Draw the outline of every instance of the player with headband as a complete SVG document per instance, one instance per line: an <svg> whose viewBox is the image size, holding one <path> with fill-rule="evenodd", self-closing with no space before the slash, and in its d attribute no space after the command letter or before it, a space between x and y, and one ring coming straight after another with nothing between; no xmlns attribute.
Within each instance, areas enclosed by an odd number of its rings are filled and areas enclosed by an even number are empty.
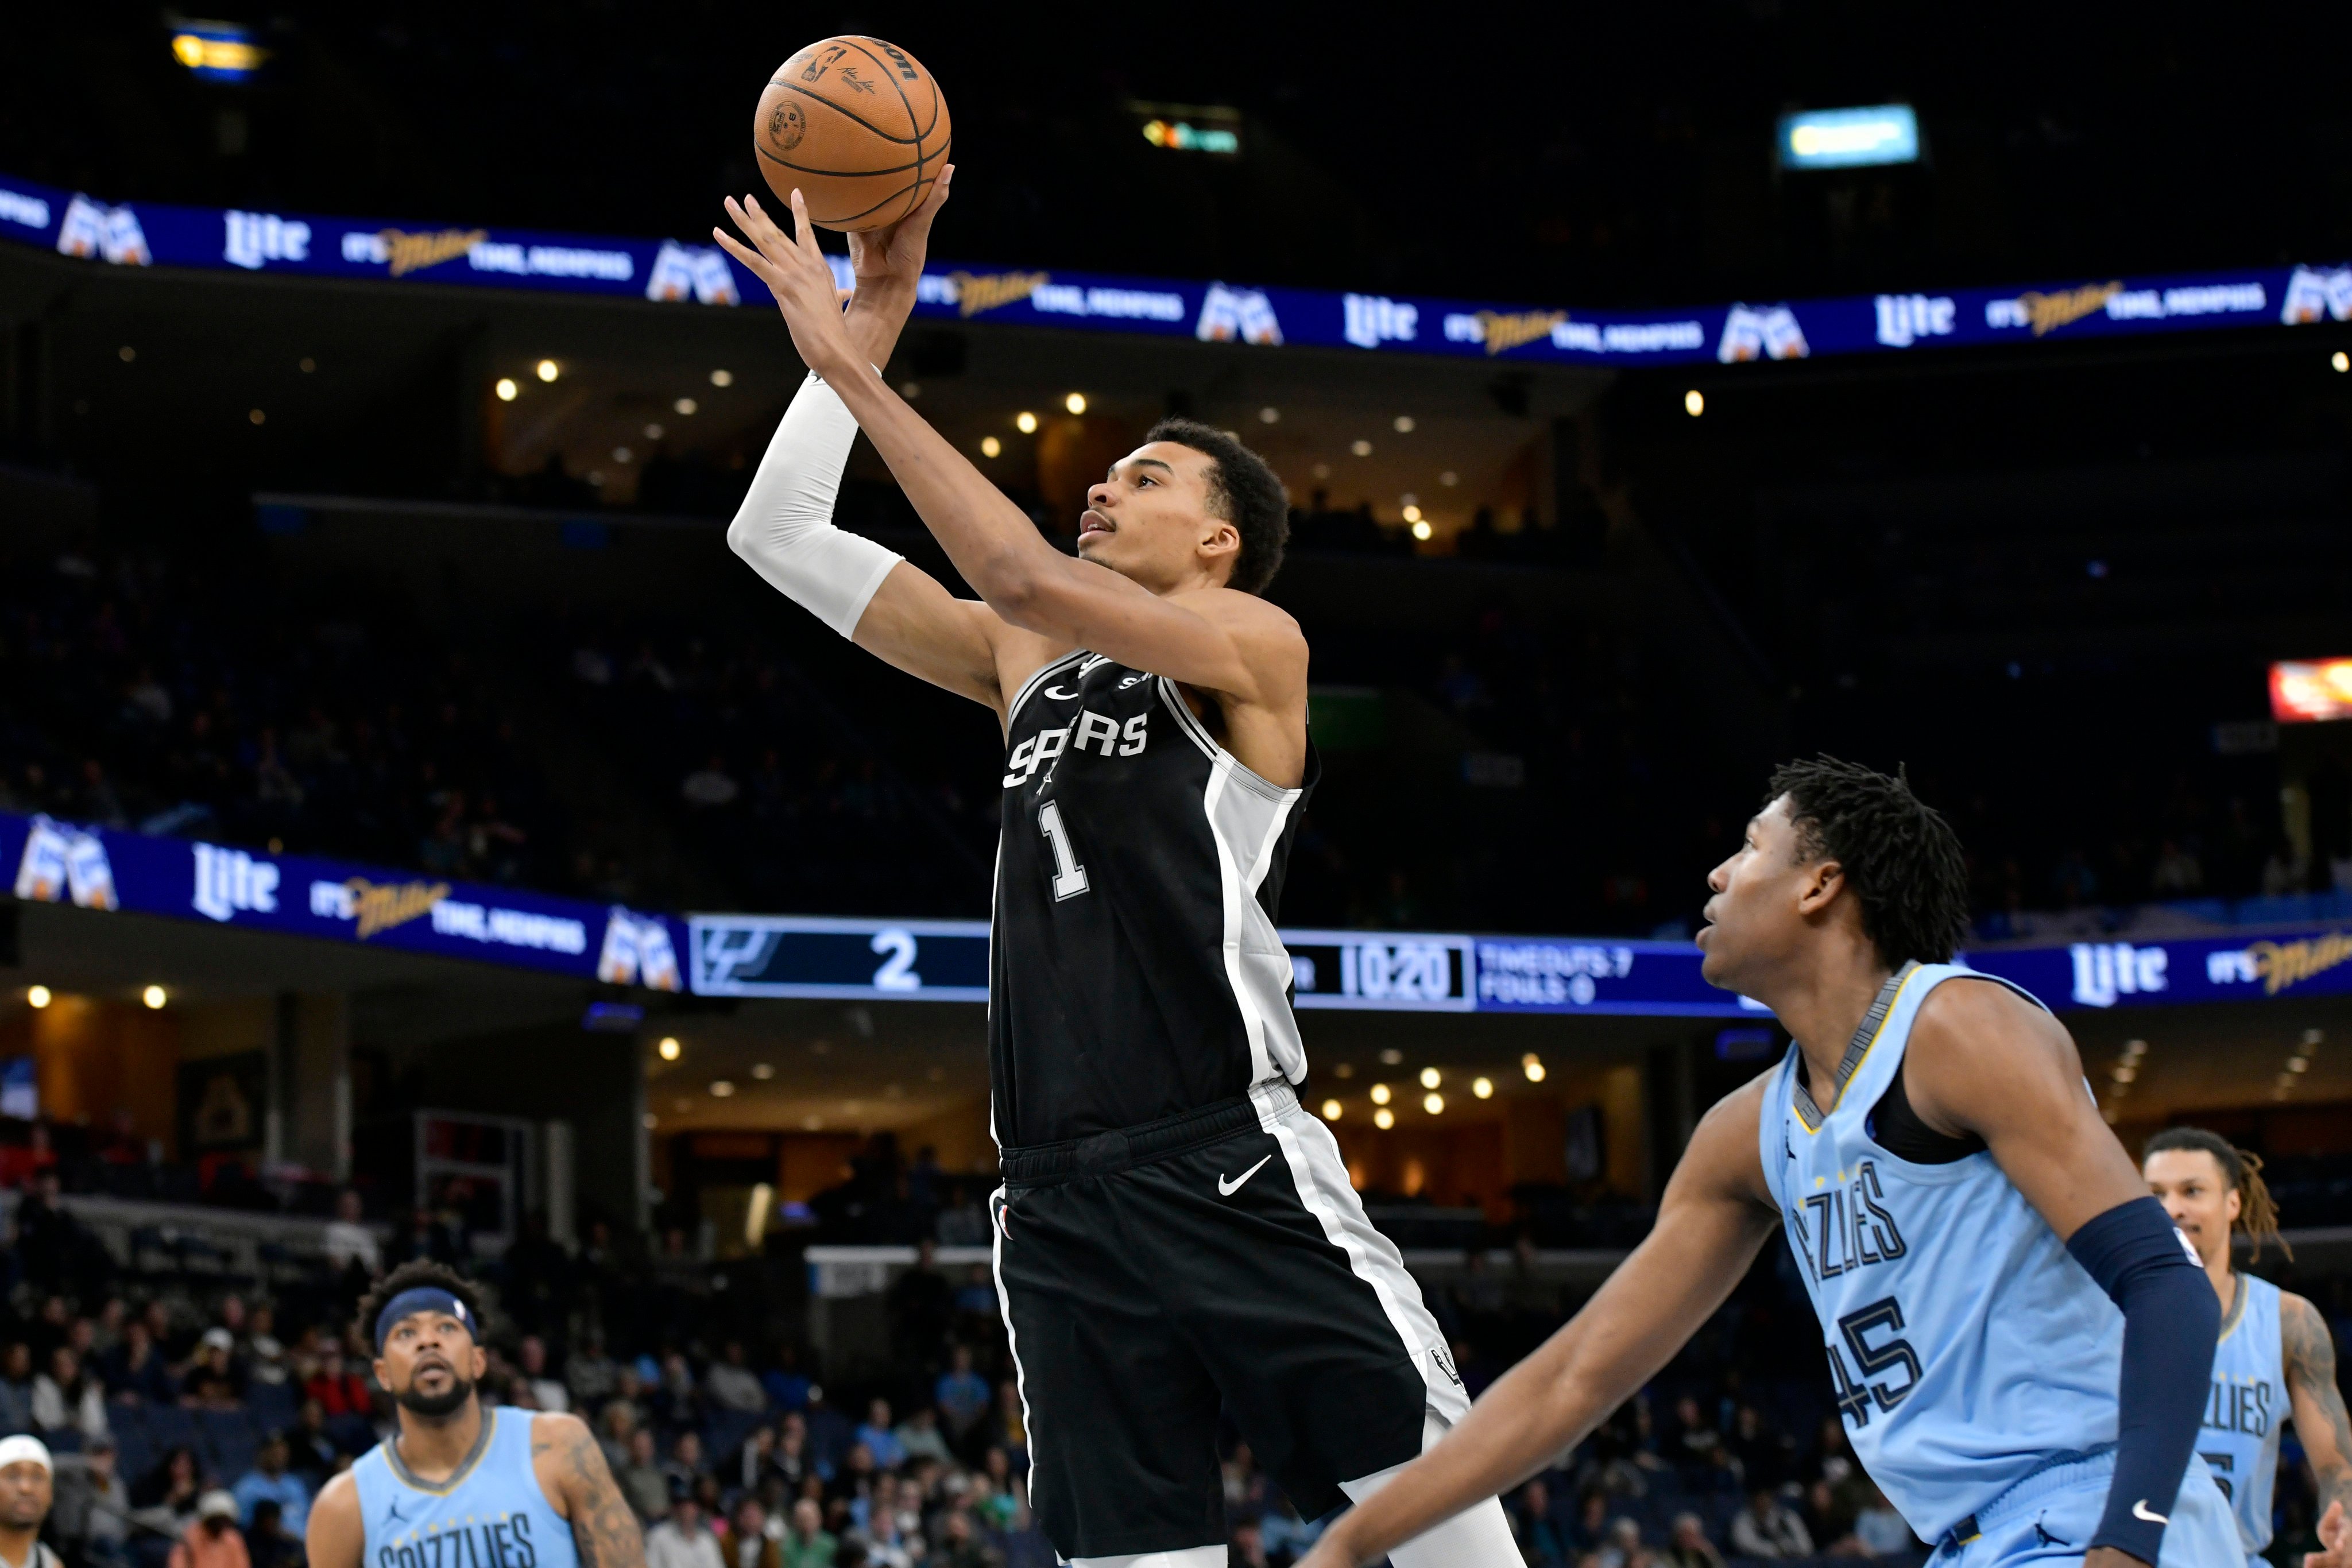
<svg viewBox="0 0 2352 1568"><path fill-rule="evenodd" d="M2249 1261L2258 1260L2267 1240L2293 1258L2278 1231L2278 1210L2261 1175L2262 1160L2202 1127L2174 1127L2154 1135L2145 1146L2143 1170L2150 1191L2197 1249L2221 1304L2221 1327L2198 1449L2231 1502L2249 1565L2262 1563L2273 1534L2272 1501L2283 1423L2292 1417L2315 1479L2322 1515L2316 1531L2324 1550L2303 1556L2304 1568L2352 1568L2352 1425L2336 1383L2335 1350L2327 1321L2312 1302L2232 1266L2232 1232L2243 1231L2251 1240Z"/></svg>
<svg viewBox="0 0 2352 1568"><path fill-rule="evenodd" d="M572 1415L484 1408L476 1387L487 1366L477 1300L465 1280L440 1265L417 1260L393 1270L360 1305L375 1346L374 1376L396 1402L398 1431L326 1484L310 1513L306 1542L310 1568L644 1568L643 1538L587 1426Z"/></svg>

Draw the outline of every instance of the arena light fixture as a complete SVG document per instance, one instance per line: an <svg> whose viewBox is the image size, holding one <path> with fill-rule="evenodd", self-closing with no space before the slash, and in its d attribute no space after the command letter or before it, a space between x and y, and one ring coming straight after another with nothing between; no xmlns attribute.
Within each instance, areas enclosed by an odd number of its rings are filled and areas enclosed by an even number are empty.
<svg viewBox="0 0 2352 1568"><path fill-rule="evenodd" d="M558 363L551 359L543 359L536 363L535 373L542 382L551 383L557 381L561 372Z"/></svg>
<svg viewBox="0 0 2352 1568"><path fill-rule="evenodd" d="M658 1126L659 1123L658 1117L655 1113L648 1111L642 1116L642 1124L646 1131L656 1130Z"/></svg>
<svg viewBox="0 0 2352 1568"><path fill-rule="evenodd" d="M1442 1082L1442 1073L1434 1066L1423 1069L1419 1074L1419 1081L1424 1089L1433 1090L1438 1088Z"/></svg>
<svg viewBox="0 0 2352 1568"><path fill-rule="evenodd" d="M1392 422L1392 427L1397 434L1410 434L1414 430L1416 422L1412 415L1398 415Z"/></svg>
<svg viewBox="0 0 2352 1568"><path fill-rule="evenodd" d="M2352 371L2352 355L2344 350L2339 350L2332 353L2329 361L2332 369L2338 373Z"/></svg>
<svg viewBox="0 0 2352 1568"><path fill-rule="evenodd" d="M1459 482L1459 475L1454 471L1447 470L1440 473L1438 482L1444 487L1455 487Z"/></svg>
<svg viewBox="0 0 2352 1568"><path fill-rule="evenodd" d="M657 423L650 423L643 427L643 434L648 441L658 442L666 436L666 427Z"/></svg>
<svg viewBox="0 0 2352 1568"><path fill-rule="evenodd" d="M722 1079L714 1081L709 1085L709 1091L712 1097L722 1099L732 1097L736 1091L736 1085L730 1081Z"/></svg>
<svg viewBox="0 0 2352 1568"><path fill-rule="evenodd" d="M1387 1083L1374 1083L1370 1092L1370 1097L1375 1105L1385 1106L1390 1103L1392 1097L1392 1092Z"/></svg>
<svg viewBox="0 0 2352 1568"><path fill-rule="evenodd" d="M247 417L250 423L256 426L259 426L266 423L267 415L263 409L257 407L249 410Z"/></svg>
<svg viewBox="0 0 2352 1568"><path fill-rule="evenodd" d="M1319 1109L1325 1120L1335 1123L1342 1118L1343 1112L1342 1103L1336 1099L1326 1099Z"/></svg>
<svg viewBox="0 0 2352 1568"><path fill-rule="evenodd" d="M1264 406L1258 412L1258 418L1262 423L1272 424L1278 423L1281 417L1279 409L1272 406Z"/></svg>
<svg viewBox="0 0 2352 1568"><path fill-rule="evenodd" d="M625 465L633 463L635 455L630 446L616 446L612 452L612 461Z"/></svg>
<svg viewBox="0 0 2352 1568"><path fill-rule="evenodd" d="M1473 1081L1472 1089L1474 1096L1481 1100L1491 1098L1496 1091L1492 1079L1482 1075Z"/></svg>
<svg viewBox="0 0 2352 1568"><path fill-rule="evenodd" d="M1435 1115L1443 1113L1446 1104L1442 1094L1432 1092L1423 1097L1423 1106L1427 1114Z"/></svg>
<svg viewBox="0 0 2352 1568"><path fill-rule="evenodd" d="M1417 504L1407 503L1402 508L1402 515L1408 523L1420 523L1423 519L1423 512Z"/></svg>
<svg viewBox="0 0 2352 1568"><path fill-rule="evenodd" d="M194 20L181 23L173 32L170 45L174 58L199 78L231 83L249 81L269 57L269 52L253 43L247 28L234 23Z"/></svg>
<svg viewBox="0 0 2352 1568"><path fill-rule="evenodd" d="M1701 416L1705 413L1706 401L1703 393L1695 388L1685 392L1683 402L1686 413L1694 418Z"/></svg>
<svg viewBox="0 0 2352 1568"><path fill-rule="evenodd" d="M678 1039L673 1036L665 1036L658 1041L657 1052L661 1059L667 1061L676 1061L682 1053L682 1045Z"/></svg>
<svg viewBox="0 0 2352 1568"><path fill-rule="evenodd" d="M1332 1070L1335 1076L1343 1080L1351 1079L1356 1071L1353 1063L1343 1061L1336 1063Z"/></svg>
<svg viewBox="0 0 2352 1568"><path fill-rule="evenodd" d="M982 438L980 444L980 449L984 457L994 458L1002 453L1002 442L992 434Z"/></svg>
<svg viewBox="0 0 2352 1568"><path fill-rule="evenodd" d="M679 416L691 417L698 412L698 403L694 398L681 396L673 402L674 413Z"/></svg>
<svg viewBox="0 0 2352 1568"><path fill-rule="evenodd" d="M48 987L36 984L26 988L26 1003L37 1010L47 1008L53 999L53 996Z"/></svg>
<svg viewBox="0 0 2352 1568"><path fill-rule="evenodd" d="M1795 170L1850 168L1916 162L1920 156L1920 139L1916 113L1909 105L1897 103L1867 107L1793 112L1780 118L1776 147L1781 167Z"/></svg>
<svg viewBox="0 0 2352 1568"><path fill-rule="evenodd" d="M127 344L121 347L118 351L118 358L124 363L133 362L136 358L136 351L134 347Z"/></svg>
<svg viewBox="0 0 2352 1568"><path fill-rule="evenodd" d="M1393 1112L1382 1106L1374 1113L1373 1120L1375 1126L1382 1130L1388 1130L1393 1126L1395 1119Z"/></svg>
<svg viewBox="0 0 2352 1568"><path fill-rule="evenodd" d="M164 987L155 984L149 984L142 992L142 1001L150 1010L162 1010L166 1005L168 998Z"/></svg>
<svg viewBox="0 0 2352 1568"><path fill-rule="evenodd" d="M1425 518L1412 522L1411 532L1415 540L1426 542L1433 537L1433 527Z"/></svg>
<svg viewBox="0 0 2352 1568"><path fill-rule="evenodd" d="M711 385L720 388L726 388L733 385L734 378L731 371L722 368L711 370L709 379Z"/></svg>
<svg viewBox="0 0 2352 1568"><path fill-rule="evenodd" d="M1081 415L1087 411L1087 400L1082 392L1073 392L1065 396L1064 404L1068 413L1073 415Z"/></svg>
<svg viewBox="0 0 2352 1568"><path fill-rule="evenodd" d="M513 402L519 394L519 383L511 378L501 377L496 382L494 387L495 395L501 402Z"/></svg>
<svg viewBox="0 0 2352 1568"><path fill-rule="evenodd" d="M1523 1073L1530 1082L1542 1082L1546 1076L1546 1068L1538 1054L1531 1052L1525 1055L1522 1060Z"/></svg>
<svg viewBox="0 0 2352 1568"><path fill-rule="evenodd" d="M1349 449L1355 456L1363 457L1370 455L1374 448L1370 441L1360 438L1351 442Z"/></svg>
<svg viewBox="0 0 2352 1568"><path fill-rule="evenodd" d="M317 367L317 362L315 359L310 356L304 356L298 362L298 368L301 373L307 374L315 373Z"/></svg>
<svg viewBox="0 0 2352 1568"><path fill-rule="evenodd" d="M1023 434L1034 434L1038 427L1037 416L1032 412L1024 410L1017 413L1013 422L1016 429Z"/></svg>
<svg viewBox="0 0 2352 1568"><path fill-rule="evenodd" d="M763 1061L753 1063L750 1070L752 1078L759 1081L765 1082L772 1079L775 1075L775 1069L772 1064Z"/></svg>

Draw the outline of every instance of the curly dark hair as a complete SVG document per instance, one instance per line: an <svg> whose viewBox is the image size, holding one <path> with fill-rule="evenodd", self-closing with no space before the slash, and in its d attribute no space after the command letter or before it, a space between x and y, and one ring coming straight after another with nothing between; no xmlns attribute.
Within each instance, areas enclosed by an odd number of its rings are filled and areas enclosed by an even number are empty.
<svg viewBox="0 0 2352 1568"><path fill-rule="evenodd" d="M2253 1260L2259 1260L2264 1240L2275 1241L2290 1261L2294 1252L2280 1235L2280 1213L2262 1175L2264 1161L2252 1151L2240 1149L2216 1133L2195 1126L2175 1126L2157 1133L2144 1146L2143 1159L2164 1151L2202 1151L2213 1158L2224 1179L2241 1195L2242 1209L2235 1225L2251 1236Z"/></svg>
<svg viewBox="0 0 2352 1568"><path fill-rule="evenodd" d="M1212 514L1234 523L1241 543L1226 586L1251 594L1261 594L1280 568L1289 531L1288 498L1285 486L1264 459L1229 433L1190 419L1171 416L1160 421L1146 434L1145 442L1168 442L1192 448L1211 459L1208 499Z"/></svg>
<svg viewBox="0 0 2352 1568"><path fill-rule="evenodd" d="M1893 777L1824 755L1780 766L1768 785L1767 803L1788 796L1801 855L1836 860L1858 900L1862 925L1883 962L1892 970L1909 961L1948 963L1969 925L1968 873L1958 837L1942 815L1916 798L1903 771Z"/></svg>
<svg viewBox="0 0 2352 1568"><path fill-rule="evenodd" d="M448 1267L430 1260L418 1259L398 1266L377 1281L358 1304L358 1323L363 1338L372 1345L375 1343L376 1321L387 1305L403 1292L418 1287L444 1290L462 1303L478 1325L483 1321L480 1301L472 1283Z"/></svg>

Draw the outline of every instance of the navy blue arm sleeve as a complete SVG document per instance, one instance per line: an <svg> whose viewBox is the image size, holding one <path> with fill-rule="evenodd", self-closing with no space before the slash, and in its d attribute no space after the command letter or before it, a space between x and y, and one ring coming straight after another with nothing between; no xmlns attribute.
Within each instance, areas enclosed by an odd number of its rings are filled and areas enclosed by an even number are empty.
<svg viewBox="0 0 2352 1568"><path fill-rule="evenodd" d="M2150 1564L2156 1563L2164 1526L2191 1457L2207 1398L2221 1317L2219 1299L2202 1268L2160 1204L2153 1197L2134 1199L2098 1215L2083 1226L2067 1243L2069 1251L2121 1308L2126 1317L2118 1395L2118 1427L2116 1466L2105 1514L2089 1545L2114 1547Z"/></svg>

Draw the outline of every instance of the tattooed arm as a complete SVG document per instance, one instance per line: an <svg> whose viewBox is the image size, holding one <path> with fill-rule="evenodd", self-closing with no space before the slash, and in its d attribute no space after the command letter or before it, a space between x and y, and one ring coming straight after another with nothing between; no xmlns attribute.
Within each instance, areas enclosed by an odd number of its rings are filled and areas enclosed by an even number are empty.
<svg viewBox="0 0 2352 1568"><path fill-rule="evenodd" d="M2280 1301L2280 1323L2284 1362L2295 1431L2309 1460L2323 1517L2318 1529L2325 1550L2305 1556L2306 1568L2352 1568L2352 1424L2336 1381L2336 1354L2328 1323L2315 1307L2303 1297L2283 1292Z"/></svg>
<svg viewBox="0 0 2352 1568"><path fill-rule="evenodd" d="M552 1507L570 1521L582 1568L645 1568L644 1532L622 1496L603 1453L587 1426L575 1416L542 1413L532 1417L532 1450L535 1473Z"/></svg>

